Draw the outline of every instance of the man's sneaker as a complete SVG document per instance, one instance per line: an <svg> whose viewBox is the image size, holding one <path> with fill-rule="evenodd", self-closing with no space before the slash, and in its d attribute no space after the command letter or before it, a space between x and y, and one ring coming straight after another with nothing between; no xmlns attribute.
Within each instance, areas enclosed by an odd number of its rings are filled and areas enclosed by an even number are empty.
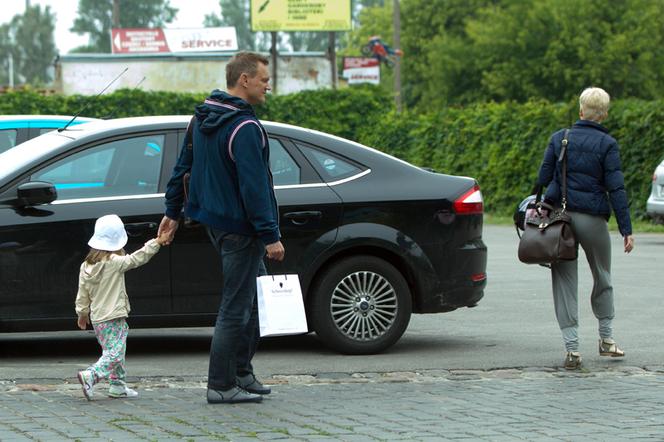
<svg viewBox="0 0 664 442"><path fill-rule="evenodd" d="M208 387L207 394L207 402L211 404L222 403L233 403L256 402L261 402L263 398L257 394L250 393L243 389L237 386L235 386L227 390L215 390Z"/></svg>
<svg viewBox="0 0 664 442"><path fill-rule="evenodd" d="M95 378L94 374L89 370L82 370L84 371L79 371L77 375L79 383L81 384L83 393L87 400L92 400L94 388Z"/></svg>
<svg viewBox="0 0 664 442"><path fill-rule="evenodd" d="M567 352L564 363L564 368L568 370L575 370L581 367L582 358L579 352Z"/></svg>
<svg viewBox="0 0 664 442"><path fill-rule="evenodd" d="M239 386L248 392L263 395L270 394L272 390L268 387L264 386L261 382L256 379L255 375L249 374L245 376L237 377L237 381Z"/></svg>
<svg viewBox="0 0 664 442"><path fill-rule="evenodd" d="M112 398L133 398L138 396L138 392L130 388L125 385L111 385L108 392L108 396Z"/></svg>
<svg viewBox="0 0 664 442"><path fill-rule="evenodd" d="M620 349L612 338L601 338L599 341L599 352L600 356L620 357L624 357L625 355L624 351Z"/></svg>

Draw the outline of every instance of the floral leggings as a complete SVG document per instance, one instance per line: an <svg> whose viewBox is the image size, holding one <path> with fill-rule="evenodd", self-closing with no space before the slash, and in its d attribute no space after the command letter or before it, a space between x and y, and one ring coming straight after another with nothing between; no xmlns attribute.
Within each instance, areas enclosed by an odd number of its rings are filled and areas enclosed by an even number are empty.
<svg viewBox="0 0 664 442"><path fill-rule="evenodd" d="M88 368L95 374L95 382L108 378L111 385L125 385L125 364L126 342L129 329L125 317L93 324L96 337L103 351L102 355L96 363Z"/></svg>

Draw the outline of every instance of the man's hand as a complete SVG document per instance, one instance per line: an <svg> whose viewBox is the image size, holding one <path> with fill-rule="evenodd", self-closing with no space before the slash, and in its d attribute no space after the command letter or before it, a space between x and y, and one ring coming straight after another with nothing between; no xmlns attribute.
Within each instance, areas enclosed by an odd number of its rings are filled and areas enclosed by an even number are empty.
<svg viewBox="0 0 664 442"><path fill-rule="evenodd" d="M85 316L79 316L77 322L78 327L82 330L86 330L87 326L88 323L89 325L89 319L87 315Z"/></svg>
<svg viewBox="0 0 664 442"><path fill-rule="evenodd" d="M624 249L625 253L629 253L633 250L634 246L634 239L633 235L628 235L624 237Z"/></svg>
<svg viewBox="0 0 664 442"><path fill-rule="evenodd" d="M158 232L158 236L160 239L160 245L169 245L173 241L175 233L179 225L177 220L174 220L165 216L164 216L159 226Z"/></svg>
<svg viewBox="0 0 664 442"><path fill-rule="evenodd" d="M285 250L281 242L277 240L277 242L270 244L266 246L266 253L268 258L278 261L282 261L285 254Z"/></svg>

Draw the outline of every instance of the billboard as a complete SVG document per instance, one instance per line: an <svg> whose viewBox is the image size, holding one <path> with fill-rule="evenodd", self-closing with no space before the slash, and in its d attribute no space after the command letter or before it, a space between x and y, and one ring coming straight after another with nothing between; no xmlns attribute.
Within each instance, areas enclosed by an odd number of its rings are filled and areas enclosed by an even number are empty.
<svg viewBox="0 0 664 442"><path fill-rule="evenodd" d="M348 84L358 84L363 83L380 84L380 61L374 58L362 57L343 57L343 72L342 76L347 79Z"/></svg>
<svg viewBox="0 0 664 442"><path fill-rule="evenodd" d="M260 31L346 31L351 29L351 0L251 0L251 28L253 32Z"/></svg>
<svg viewBox="0 0 664 442"><path fill-rule="evenodd" d="M112 29L111 41L112 53L116 54L139 53L197 52L224 51L234 51L238 49L235 27L216 27L212 28L169 29L153 28L116 28Z"/></svg>

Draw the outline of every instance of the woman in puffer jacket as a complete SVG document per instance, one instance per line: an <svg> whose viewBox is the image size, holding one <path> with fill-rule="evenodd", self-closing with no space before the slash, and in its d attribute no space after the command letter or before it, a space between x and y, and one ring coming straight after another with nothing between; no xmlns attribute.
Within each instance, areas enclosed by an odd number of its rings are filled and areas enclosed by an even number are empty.
<svg viewBox="0 0 664 442"><path fill-rule="evenodd" d="M625 189L618 144L601 122L607 119L610 99L607 92L600 88L592 87L584 90L579 97L579 119L568 132L567 165L567 211L571 217L571 226L577 240L585 252L594 280L591 296L592 310L599 323L599 356L624 357L624 351L619 348L613 338L614 301L611 280L611 246L607 223L613 208L624 244L624 253L630 253L634 246L628 202ZM564 367L570 370L578 369L581 365L578 334L578 260L557 262L551 268L555 312L561 330L566 352ZM553 133L547 148L539 171L538 184L547 187L545 199L550 203L561 207L561 182L563 161L558 161L565 129Z"/></svg>

